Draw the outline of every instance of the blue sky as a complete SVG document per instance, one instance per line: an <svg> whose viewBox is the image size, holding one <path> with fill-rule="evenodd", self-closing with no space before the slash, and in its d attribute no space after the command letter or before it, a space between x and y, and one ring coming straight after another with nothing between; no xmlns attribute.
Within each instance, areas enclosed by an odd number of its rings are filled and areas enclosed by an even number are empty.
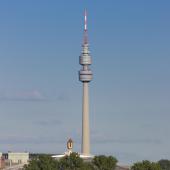
<svg viewBox="0 0 170 170"><path fill-rule="evenodd" d="M64 152L66 148L66 142L69 137L74 138L74 151L80 151L81 135L81 107L82 85L78 80L79 61L83 32L83 12L86 7L88 11L88 21L90 48L93 59L92 69L94 74L94 79L90 84L91 151L94 154L104 154L116 156L121 163L128 164L140 160L147 159L155 161L164 158L170 158L170 138L169 134L170 126L170 66L170 20L169 1L148 0L138 1L133 0L125 1L116 1L110 0L102 1L92 0L80 1L52 0L48 1L42 0L17 1L1 0L0 5L0 99L0 150L4 152L9 150L16 151L22 151L56 153Z"/></svg>

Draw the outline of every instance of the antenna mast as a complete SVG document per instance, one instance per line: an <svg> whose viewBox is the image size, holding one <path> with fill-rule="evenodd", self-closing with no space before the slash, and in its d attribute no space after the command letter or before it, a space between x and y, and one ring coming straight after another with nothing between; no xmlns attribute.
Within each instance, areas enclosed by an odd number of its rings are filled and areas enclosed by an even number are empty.
<svg viewBox="0 0 170 170"><path fill-rule="evenodd" d="M87 10L85 8L84 19L84 37L83 44L88 44L88 38L87 25Z"/></svg>

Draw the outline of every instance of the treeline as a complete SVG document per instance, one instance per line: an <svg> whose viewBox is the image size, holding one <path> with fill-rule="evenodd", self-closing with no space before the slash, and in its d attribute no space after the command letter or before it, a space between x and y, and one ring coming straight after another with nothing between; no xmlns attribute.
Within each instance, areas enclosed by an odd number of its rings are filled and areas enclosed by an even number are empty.
<svg viewBox="0 0 170 170"><path fill-rule="evenodd" d="M170 160L162 160L164 159L161 160L157 162L151 162L147 160L140 162L135 163L131 168L131 170L170 170Z"/></svg>
<svg viewBox="0 0 170 170"><path fill-rule="evenodd" d="M73 153L69 155L71 156L66 156L62 158L59 160L57 160L51 157L51 155L46 155L40 154L30 156L33 157L28 165L25 165L24 170L117 170L117 169L121 170L121 168L116 168L117 160L115 157L111 156L106 156L102 155L100 156L96 156L90 161L83 161L83 159L81 159L77 153ZM130 168L130 170L170 170L170 161L168 160L161 160L157 162L152 162L145 160L147 161L138 162L133 164Z"/></svg>
<svg viewBox="0 0 170 170"><path fill-rule="evenodd" d="M73 153L69 155L71 156L66 156L64 157L59 160L57 160L48 155L33 155L33 158L28 165L25 165L24 170L110 170L115 169L117 161L117 159L111 156L97 156L92 159L92 161L83 161L83 159L79 157L80 156L76 153Z"/></svg>

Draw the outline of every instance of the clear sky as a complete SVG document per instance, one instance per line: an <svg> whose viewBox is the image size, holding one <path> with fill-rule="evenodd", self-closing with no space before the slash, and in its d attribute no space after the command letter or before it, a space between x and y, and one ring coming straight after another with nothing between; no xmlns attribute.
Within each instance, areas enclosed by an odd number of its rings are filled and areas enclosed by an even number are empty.
<svg viewBox="0 0 170 170"><path fill-rule="evenodd" d="M78 80L79 61L83 32L83 18L84 8L88 9L88 21L90 48L93 59L92 69L94 74L94 79L90 84L91 152L95 154L115 155L121 163L128 164L138 160L148 159L154 161L164 158L170 158L170 53L170 0L144 0L140 1L132 0L107 0L103 1L95 0L74 1L58 0L0 0L0 7L0 150L4 152L9 150L14 151L46 152L51 153L61 153L65 151L67 138L71 137L74 141L74 151L80 151L81 135L81 112L82 84Z"/></svg>

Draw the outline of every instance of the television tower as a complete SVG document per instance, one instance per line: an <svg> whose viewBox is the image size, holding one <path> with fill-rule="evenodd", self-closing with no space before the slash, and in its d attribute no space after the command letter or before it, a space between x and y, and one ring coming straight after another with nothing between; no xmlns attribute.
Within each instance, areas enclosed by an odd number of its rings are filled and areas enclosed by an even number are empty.
<svg viewBox="0 0 170 170"><path fill-rule="evenodd" d="M89 116L89 102L88 85L89 83L92 79L92 72L89 67L92 63L91 57L90 54L88 41L87 26L87 13L85 9L84 20L84 35L82 47L82 51L80 56L79 58L79 62L81 66L82 64L82 68L79 72L79 80L83 83L83 87L82 106L82 144L81 149L82 155L86 156L90 156L90 139Z"/></svg>

